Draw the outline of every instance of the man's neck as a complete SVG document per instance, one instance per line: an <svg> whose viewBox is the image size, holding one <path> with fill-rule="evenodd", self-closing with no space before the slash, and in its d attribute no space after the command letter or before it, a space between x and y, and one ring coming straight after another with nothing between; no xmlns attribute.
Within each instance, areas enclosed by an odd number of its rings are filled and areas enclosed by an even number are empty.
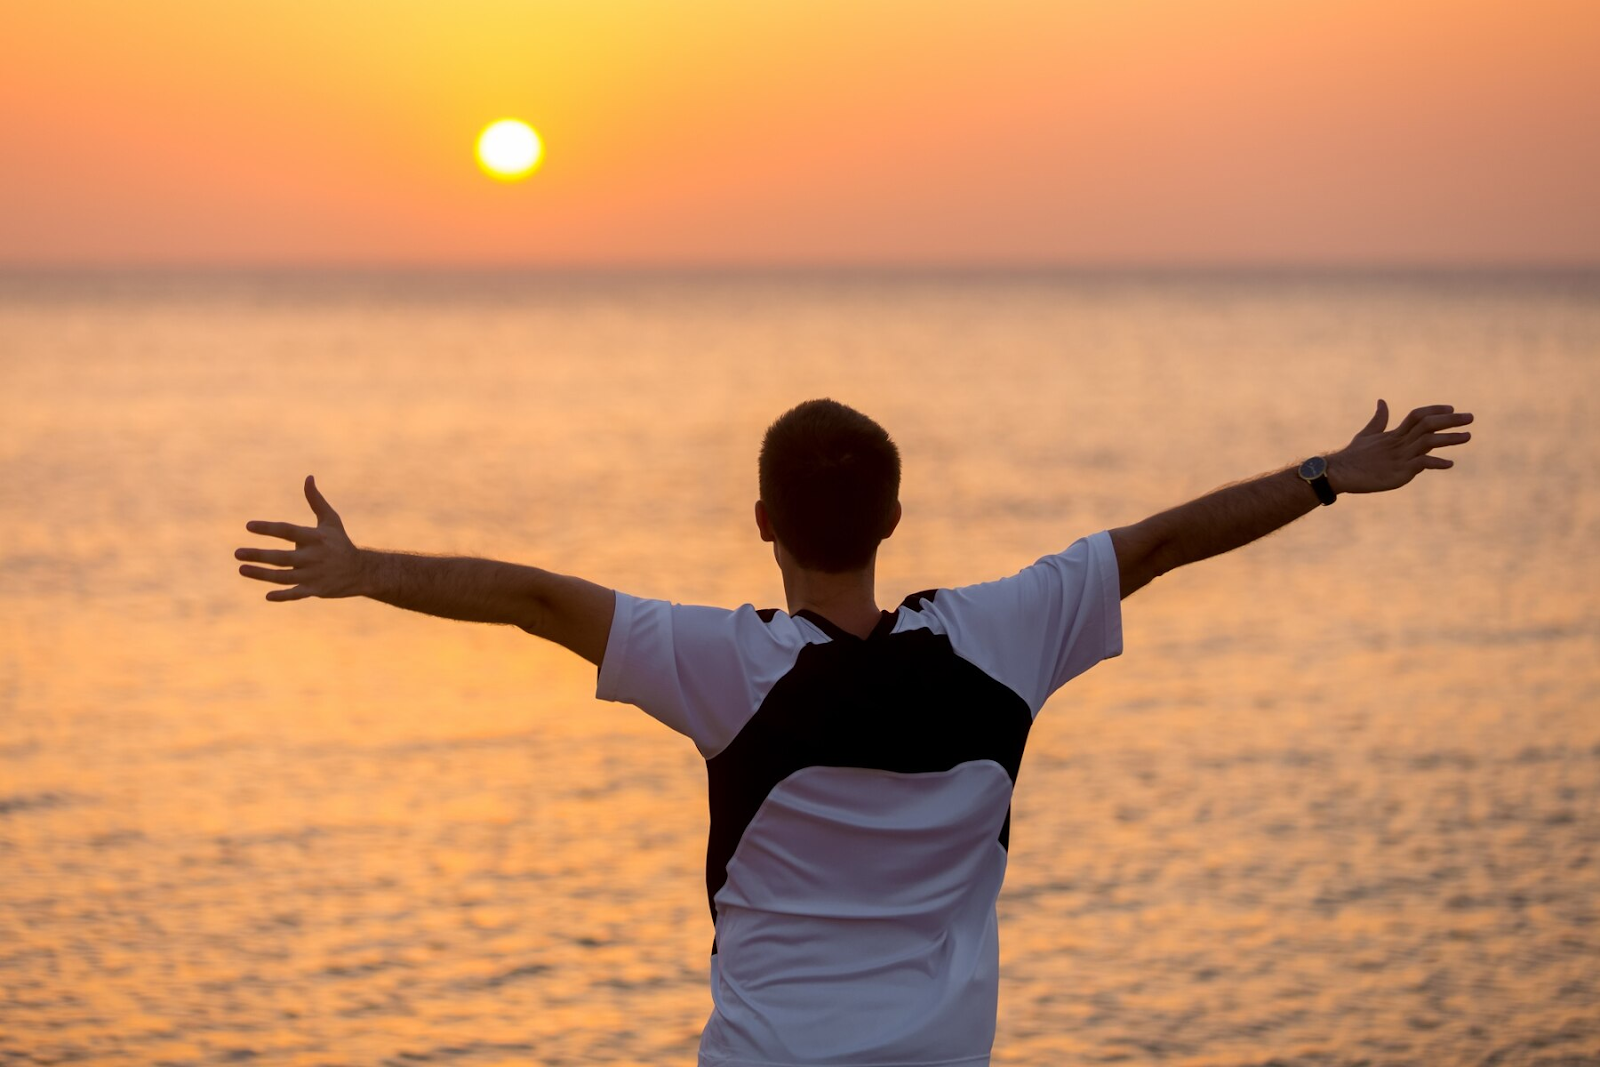
<svg viewBox="0 0 1600 1067"><path fill-rule="evenodd" d="M881 616L875 597L875 565L870 564L862 570L838 573L830 573L794 567L783 568L783 580L789 615L793 615L802 610L810 610L847 632L864 639L874 630Z"/></svg>

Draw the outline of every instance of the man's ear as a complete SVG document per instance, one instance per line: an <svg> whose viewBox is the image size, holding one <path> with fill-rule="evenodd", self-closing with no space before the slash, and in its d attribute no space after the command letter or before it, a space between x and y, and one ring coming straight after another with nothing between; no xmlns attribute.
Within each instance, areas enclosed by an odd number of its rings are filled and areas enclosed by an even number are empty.
<svg viewBox="0 0 1600 1067"><path fill-rule="evenodd" d="M755 502L754 511L758 531L763 542L775 542L775 537L771 525L770 518L763 502L759 499Z"/></svg>
<svg viewBox="0 0 1600 1067"><path fill-rule="evenodd" d="M886 530L883 535L883 539L887 539L894 531L902 517L902 507L898 499L894 506L892 514Z"/></svg>

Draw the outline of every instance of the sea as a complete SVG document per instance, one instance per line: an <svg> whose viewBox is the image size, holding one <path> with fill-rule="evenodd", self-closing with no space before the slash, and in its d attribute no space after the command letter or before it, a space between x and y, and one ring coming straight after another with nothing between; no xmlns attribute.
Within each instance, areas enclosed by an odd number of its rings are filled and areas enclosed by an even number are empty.
<svg viewBox="0 0 1600 1067"><path fill-rule="evenodd" d="M784 606L779 573L753 522L757 448L766 425L799 400L832 396L881 421L902 450L904 520L879 553L878 599L1002 577L1077 539L1347 444L1384 398L1393 416L1436 402L1474 413L1473 440L1396 492L1343 497L1255 544L1166 575L1122 603L1126 650L1058 691L1039 716L1017 781L1002 924L996 1065L1160 1064L1193 1067L1600 1064L1600 273L1552 271L31 271L0 272L0 1065L690 1065L710 1006L704 765L690 742L632 707L596 701L593 666L514 627L446 621L359 599L269 602L233 559L251 519L314 522L301 488L309 473L363 547L508 559L687 604Z"/></svg>

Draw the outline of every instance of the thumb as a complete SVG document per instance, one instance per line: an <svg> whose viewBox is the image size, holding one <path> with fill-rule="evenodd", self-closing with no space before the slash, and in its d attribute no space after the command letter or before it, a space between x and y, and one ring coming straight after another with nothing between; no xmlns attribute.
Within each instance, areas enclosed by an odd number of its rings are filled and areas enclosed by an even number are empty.
<svg viewBox="0 0 1600 1067"><path fill-rule="evenodd" d="M1385 401L1379 398L1375 413L1366 425L1357 435L1359 437L1383 432L1388 422L1388 409Z"/></svg>
<svg viewBox="0 0 1600 1067"><path fill-rule="evenodd" d="M305 495L314 513L320 521L329 522L336 525L341 524L338 515L316 487L313 476L308 475L305 484Z"/></svg>

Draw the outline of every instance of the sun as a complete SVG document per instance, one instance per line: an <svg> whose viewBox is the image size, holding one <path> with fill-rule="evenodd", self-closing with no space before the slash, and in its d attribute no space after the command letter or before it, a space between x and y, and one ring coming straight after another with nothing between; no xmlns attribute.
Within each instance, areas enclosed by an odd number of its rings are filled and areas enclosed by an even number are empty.
<svg viewBox="0 0 1600 1067"><path fill-rule="evenodd" d="M535 130L520 120L508 118L493 122L483 129L477 140L476 153L480 166L487 175L502 181L515 181L526 177L539 167L544 155L542 142Z"/></svg>

